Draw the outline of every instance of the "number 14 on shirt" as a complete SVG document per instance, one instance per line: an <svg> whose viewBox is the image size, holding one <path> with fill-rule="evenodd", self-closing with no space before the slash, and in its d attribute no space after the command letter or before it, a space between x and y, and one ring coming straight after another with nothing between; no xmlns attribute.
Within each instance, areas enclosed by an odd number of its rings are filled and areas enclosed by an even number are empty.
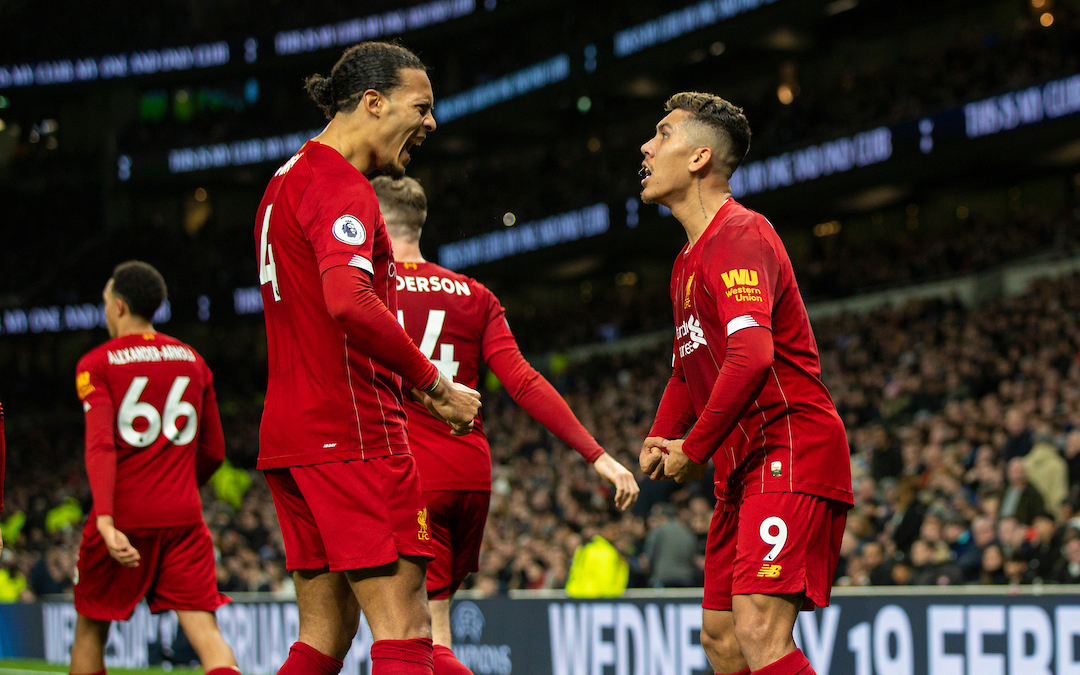
<svg viewBox="0 0 1080 675"><path fill-rule="evenodd" d="M431 358L441 335L446 314L445 310L433 309L429 311L426 327L419 348L425 357L429 358L442 374L451 379L457 376L460 363L454 360L454 345L450 343L444 343L440 345L440 359ZM398 322L405 328L404 310L397 310Z"/></svg>

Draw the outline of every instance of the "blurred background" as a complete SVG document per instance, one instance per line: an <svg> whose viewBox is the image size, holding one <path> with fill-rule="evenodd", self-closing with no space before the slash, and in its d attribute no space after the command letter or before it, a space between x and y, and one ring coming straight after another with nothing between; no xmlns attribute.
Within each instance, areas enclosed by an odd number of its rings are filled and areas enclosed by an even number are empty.
<svg viewBox="0 0 1080 675"><path fill-rule="evenodd" d="M849 518L837 584L1075 583L1080 580L1080 120L1080 3L1075 0L711 0L696 2L526 0L258 3L224 0L166 0L147 5L79 0L51 10L25 0L0 0L0 396L7 414L8 455L0 602L69 592L82 520L91 502L83 463L82 414L72 385L77 358L107 338L99 308L101 289L116 263L138 257L161 269L171 293L158 328L195 346L214 369L230 463L203 491L206 516L216 539L221 590L292 594L270 495L254 466L267 368L253 236L254 214L269 176L325 123L301 87L305 75L328 72L345 47L363 39L399 39L430 65L439 125L408 168L428 191L430 210L422 245L427 258L476 277L499 295L526 356L553 381L608 452L634 467L669 371L672 330L667 278L686 234L669 213L637 201L640 152L670 95L680 90L708 90L743 106L754 134L749 155L732 182L736 198L769 218L784 239L815 326L826 381L849 430L857 503ZM576 547L598 535L615 544L630 566L632 587L699 586L713 491L709 478L688 486L643 481L641 502L627 515L612 509L612 494L582 459L529 419L490 376L483 380L485 421L495 461L492 508L479 572L465 584L482 596L529 588L562 588Z"/></svg>

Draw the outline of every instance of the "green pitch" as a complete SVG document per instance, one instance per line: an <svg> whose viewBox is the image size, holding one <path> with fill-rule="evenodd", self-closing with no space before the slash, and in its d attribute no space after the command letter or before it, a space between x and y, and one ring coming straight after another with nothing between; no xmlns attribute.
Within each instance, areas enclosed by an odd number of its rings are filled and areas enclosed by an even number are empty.
<svg viewBox="0 0 1080 675"><path fill-rule="evenodd" d="M67 673L67 667L63 665L53 665L37 659L0 659L0 675L26 675L30 673ZM115 668L108 668L109 675L163 675L167 673L185 675L194 675L198 673L203 673L201 669L184 668L176 667L168 671L160 666L153 666L145 669L135 670Z"/></svg>

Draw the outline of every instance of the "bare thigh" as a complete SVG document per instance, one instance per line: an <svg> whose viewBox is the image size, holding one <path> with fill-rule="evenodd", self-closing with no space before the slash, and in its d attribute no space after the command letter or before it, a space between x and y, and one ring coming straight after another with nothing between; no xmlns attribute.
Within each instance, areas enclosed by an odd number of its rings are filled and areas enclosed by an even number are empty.
<svg viewBox="0 0 1080 675"><path fill-rule="evenodd" d="M375 640L389 639L394 640L431 637L431 618L428 605L425 574L426 558L402 555L397 561L380 567L350 571L346 574L356 599L363 610Z"/></svg>

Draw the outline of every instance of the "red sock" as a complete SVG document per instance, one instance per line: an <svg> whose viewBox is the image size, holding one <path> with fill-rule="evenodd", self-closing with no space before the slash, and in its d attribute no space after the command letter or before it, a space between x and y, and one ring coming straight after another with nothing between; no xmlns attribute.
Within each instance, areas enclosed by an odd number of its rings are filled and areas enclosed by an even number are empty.
<svg viewBox="0 0 1080 675"><path fill-rule="evenodd" d="M205 675L240 675L240 671L238 667L232 666L234 667L221 667L213 669L206 671Z"/></svg>
<svg viewBox="0 0 1080 675"><path fill-rule="evenodd" d="M817 675L804 655L799 648L759 670L753 671L753 675Z"/></svg>
<svg viewBox="0 0 1080 675"><path fill-rule="evenodd" d="M433 649L434 655L434 671L435 675L473 675L473 673L456 658L451 648L441 645L435 645Z"/></svg>
<svg viewBox="0 0 1080 675"><path fill-rule="evenodd" d="M371 648L372 675L433 675L433 644L431 638L416 638L404 640L381 640L375 641Z"/></svg>
<svg viewBox="0 0 1080 675"><path fill-rule="evenodd" d="M107 670L103 668L103 669L94 673L86 674L89 675L107 675ZM69 675L70 675L70 671L69 670Z"/></svg>
<svg viewBox="0 0 1080 675"><path fill-rule="evenodd" d="M298 641L292 645L287 659L279 670L277 675L338 675L343 665L342 661L326 655L307 644Z"/></svg>

